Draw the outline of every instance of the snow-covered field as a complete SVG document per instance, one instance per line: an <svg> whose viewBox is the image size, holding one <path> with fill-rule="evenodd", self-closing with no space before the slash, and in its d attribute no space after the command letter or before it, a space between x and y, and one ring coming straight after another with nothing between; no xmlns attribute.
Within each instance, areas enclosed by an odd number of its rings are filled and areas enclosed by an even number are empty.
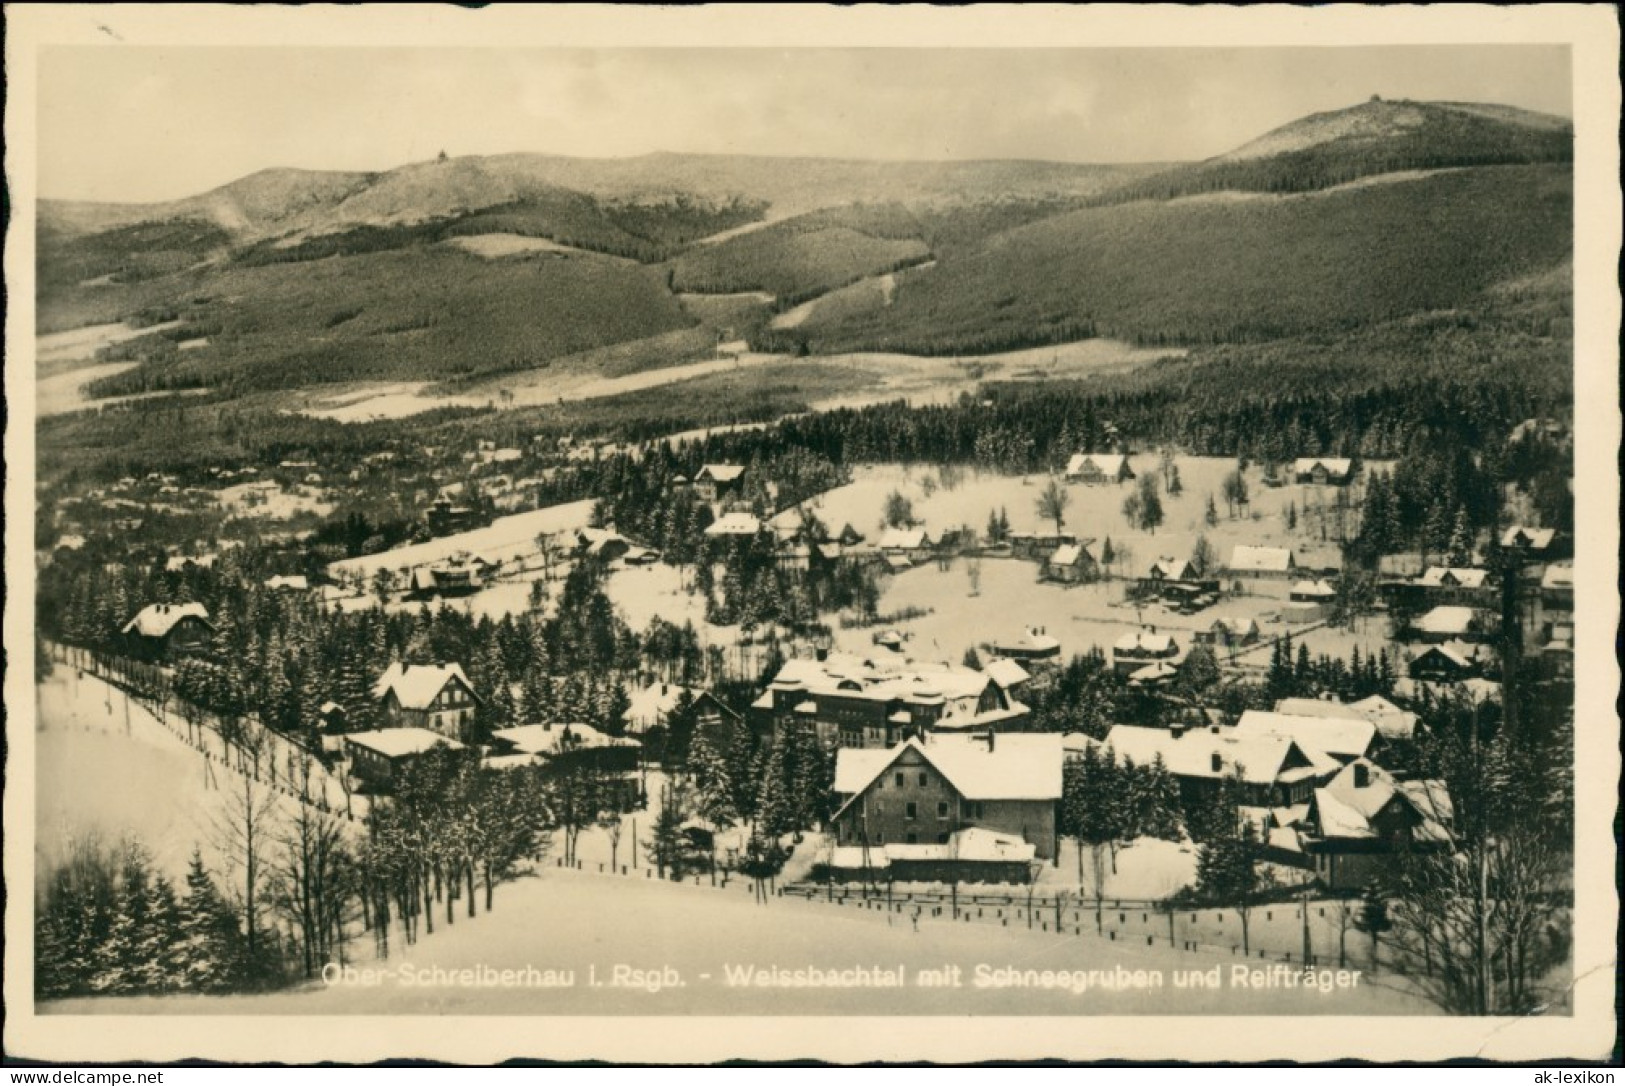
<svg viewBox="0 0 1625 1086"><path fill-rule="evenodd" d="M250 483L221 489L217 495L217 500L222 508L235 516L277 520L285 520L302 513L323 517L334 509L334 504L323 499L318 491L303 488L294 490L277 489L266 491Z"/></svg>
<svg viewBox="0 0 1625 1086"><path fill-rule="evenodd" d="M490 561L505 561L533 554L536 548L535 540L540 535L574 530L588 526L593 502L589 499L495 519L489 526L335 563L329 569L338 576L371 578L380 568L397 572L444 560L461 551L479 555Z"/></svg>
<svg viewBox="0 0 1625 1086"><path fill-rule="evenodd" d="M140 363L128 361L85 366L40 379L36 383L36 409L41 417L74 411L98 402L85 394L85 386L94 381L119 374L134 368Z"/></svg>
<svg viewBox="0 0 1625 1086"><path fill-rule="evenodd" d="M841 905L779 897L758 905L748 884L736 881L725 888L551 869L499 890L495 913L460 919L376 966L387 975L263 996L169 997L68 1001L41 1009L51 1013L294 1014L864 1014L1247 1014L1252 1013L1421 1014L1430 1008L1403 992L1361 984L1323 993L1296 987L1243 987L1233 984L1236 956L1109 940L1074 928L1061 935L926 916L918 921L853 901ZM897 970L902 987L760 987L737 982L742 969ZM977 980L1007 969L1061 972L1076 978L1072 988L978 986ZM1188 971L1215 972L1215 988L1176 986ZM516 970L507 987L459 971ZM957 967L960 985L930 986L924 970L942 970L946 981ZM524 985L527 967L567 986ZM1113 987L1120 967L1132 980Z"/></svg>
<svg viewBox="0 0 1625 1086"><path fill-rule="evenodd" d="M219 869L214 852L217 819L230 789L243 778L225 761L222 744L214 733L206 733L203 751L189 746L179 719L167 725L120 690L58 662L48 680L37 687L36 761L36 858L43 872L74 836L94 832L111 842L128 833L150 848L162 870L180 878L194 846L201 847L207 862ZM261 759L262 773L269 779L272 765L282 774L292 745L273 737ZM346 809L342 787L316 764L313 790L326 788L330 803L339 811ZM292 811L295 800L283 795L280 806L284 813ZM365 797L354 798L357 818L365 812Z"/></svg>

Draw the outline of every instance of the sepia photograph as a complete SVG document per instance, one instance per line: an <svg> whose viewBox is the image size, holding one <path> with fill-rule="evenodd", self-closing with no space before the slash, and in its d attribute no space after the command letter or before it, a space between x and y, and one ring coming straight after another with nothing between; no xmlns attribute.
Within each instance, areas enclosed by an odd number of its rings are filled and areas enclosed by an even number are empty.
<svg viewBox="0 0 1625 1086"><path fill-rule="evenodd" d="M1499 1037L1518 1058L1606 1059L1614 1044L1618 377L1618 30L1613 9L1530 6L1487 31L1468 13L1191 9L1191 27L1160 35L1171 14L1080 9L307 10L88 8L9 9L7 171L16 207L7 246L7 1052L53 1059L716 1059L1365 1058L1477 1057Z"/></svg>

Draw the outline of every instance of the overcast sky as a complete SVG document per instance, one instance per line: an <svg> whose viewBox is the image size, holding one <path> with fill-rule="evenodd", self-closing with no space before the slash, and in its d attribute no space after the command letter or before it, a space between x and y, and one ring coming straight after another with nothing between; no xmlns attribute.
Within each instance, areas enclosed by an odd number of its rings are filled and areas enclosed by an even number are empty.
<svg viewBox="0 0 1625 1086"><path fill-rule="evenodd" d="M625 156L657 151L922 159L1030 158L1090 162L1189 160L1216 155L1304 114L1349 106L1373 95L1502 103L1571 117L1569 50L1563 46L1439 46L1180 50L758 49L571 50L146 47L112 46L47 48L40 56L39 192L44 197L145 202L191 195L266 167L382 170L435 156L531 151L580 156Z"/></svg>

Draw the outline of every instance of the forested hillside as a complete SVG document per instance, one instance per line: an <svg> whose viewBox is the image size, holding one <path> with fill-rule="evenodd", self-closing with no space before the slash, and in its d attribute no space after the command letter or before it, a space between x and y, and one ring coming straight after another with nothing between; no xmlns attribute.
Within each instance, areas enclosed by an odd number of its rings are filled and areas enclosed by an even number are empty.
<svg viewBox="0 0 1625 1086"><path fill-rule="evenodd" d="M1256 341L1314 332L1335 333L1409 313L1465 305L1493 283L1557 265L1571 252L1571 176L1568 167L1551 165L1454 171L1313 195L1137 203L1075 211L997 234L979 246L900 279L892 303L857 313L846 307L812 315L793 335L815 353L862 349L962 355L1105 335L1153 345Z"/></svg>

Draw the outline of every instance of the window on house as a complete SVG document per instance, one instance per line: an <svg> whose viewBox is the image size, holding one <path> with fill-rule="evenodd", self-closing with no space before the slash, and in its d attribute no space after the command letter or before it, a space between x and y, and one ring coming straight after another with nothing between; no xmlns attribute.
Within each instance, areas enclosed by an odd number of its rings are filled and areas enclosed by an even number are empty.
<svg viewBox="0 0 1625 1086"><path fill-rule="evenodd" d="M910 802L905 805L905 815L906 819L913 820L917 818L917 803Z"/></svg>
<svg viewBox="0 0 1625 1086"><path fill-rule="evenodd" d="M914 833L908 833L906 836L906 843L911 844L917 843L917 835Z"/></svg>
<svg viewBox="0 0 1625 1086"><path fill-rule="evenodd" d="M897 787L903 787L904 778L902 772L896 773L894 782Z"/></svg>
<svg viewBox="0 0 1625 1086"><path fill-rule="evenodd" d="M918 774L918 782L921 787L928 785L928 775L925 771Z"/></svg>
<svg viewBox="0 0 1625 1086"><path fill-rule="evenodd" d="M940 844L945 844L948 842L949 836L947 832L941 832L937 834L936 841Z"/></svg>
<svg viewBox="0 0 1625 1086"><path fill-rule="evenodd" d="M949 812L949 805L945 802L939 802L937 805L937 817L941 820L947 820Z"/></svg>
<svg viewBox="0 0 1625 1086"><path fill-rule="evenodd" d="M877 816L884 815L884 807L883 803L877 801L875 805L875 812Z"/></svg>

